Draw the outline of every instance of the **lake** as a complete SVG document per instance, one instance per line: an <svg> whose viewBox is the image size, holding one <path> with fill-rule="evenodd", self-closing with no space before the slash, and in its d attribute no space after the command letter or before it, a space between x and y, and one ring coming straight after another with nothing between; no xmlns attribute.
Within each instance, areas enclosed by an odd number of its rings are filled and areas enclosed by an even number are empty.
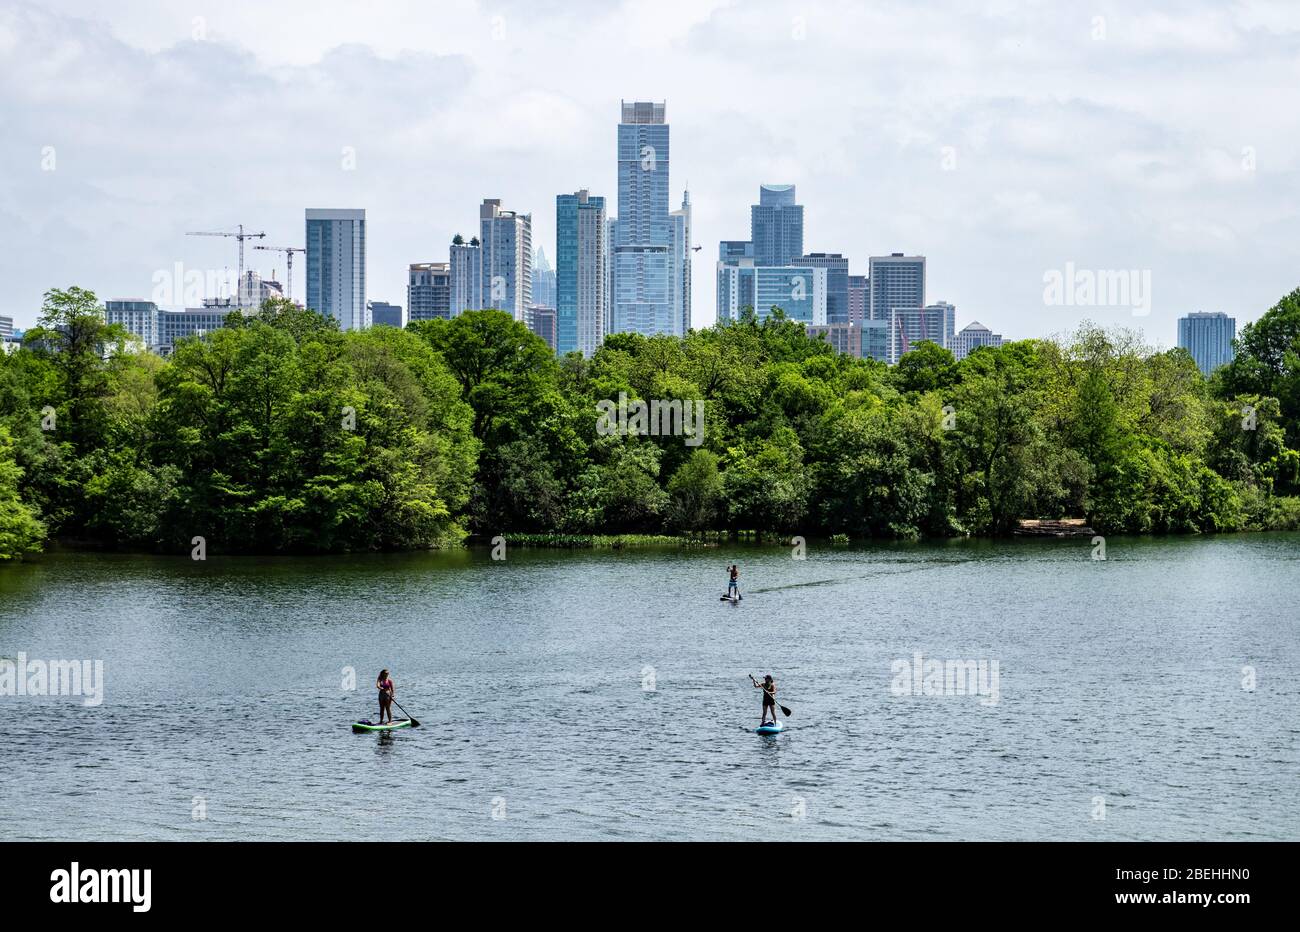
<svg viewBox="0 0 1300 932"><path fill-rule="evenodd" d="M0 839L140 839L1300 839L1300 534L1149 539L1109 538L1103 562L1087 540L972 541L844 547L812 543L801 561L789 549L747 546L609 551L511 550L502 562L484 551L308 558L175 558L60 552L0 569L0 658L103 661L102 703L88 696L0 695ZM349 722L376 715L373 681L381 666L391 668L399 701L423 726L382 735L351 733ZM958 661L987 673L980 696L899 684L927 660ZM792 715L780 736L756 736L761 697L747 677L771 672ZM741 564L742 603L720 603L729 562Z"/></svg>

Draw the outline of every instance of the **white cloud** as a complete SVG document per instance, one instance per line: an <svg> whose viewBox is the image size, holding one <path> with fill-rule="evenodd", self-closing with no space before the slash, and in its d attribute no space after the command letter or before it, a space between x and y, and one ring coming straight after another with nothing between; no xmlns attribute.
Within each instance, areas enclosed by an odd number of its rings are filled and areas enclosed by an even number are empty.
<svg viewBox="0 0 1300 932"><path fill-rule="evenodd" d="M234 244L183 233L247 224L277 243L300 243L305 206L365 206L370 220L370 297L403 303L406 264L444 258L451 234L474 232L479 200L490 196L534 215L534 240L554 256L554 195L586 187L616 206L614 144L619 98L667 99L674 207L689 180L696 213L695 322L711 322L717 240L747 237L750 206L761 182L794 182L806 207L806 248L848 254L854 272L865 272L867 256L901 250L928 253L931 294L957 303L960 322L976 319L1013 337L1047 334L1065 325L1041 310L1041 272L1071 259L1086 267L1151 268L1160 285L1158 305L1143 323L1155 338L1172 339L1173 319L1189 309L1222 309L1249 320L1298 283L1294 185L1300 153L1293 63L1300 48L1300 17L1285 3L1185 3L1177 12L1108 0L1086 8L1043 2L938 3L688 2L561 3L556 0L357 4L346 2L227 3L197 12L160 1L113 6L54 0L10 3L0 15L0 216L7 225L0 272L8 286L0 310L30 324L45 288L79 282L107 297L146 294L153 271L179 261L200 269L234 266ZM249 251L248 261L269 273L282 257ZM46 145L58 154L54 173L40 170ZM356 171L340 167L344 146L356 150ZM943 171L943 147L953 147L957 167ZM1094 39L1094 15L1105 19L1105 39Z"/></svg>

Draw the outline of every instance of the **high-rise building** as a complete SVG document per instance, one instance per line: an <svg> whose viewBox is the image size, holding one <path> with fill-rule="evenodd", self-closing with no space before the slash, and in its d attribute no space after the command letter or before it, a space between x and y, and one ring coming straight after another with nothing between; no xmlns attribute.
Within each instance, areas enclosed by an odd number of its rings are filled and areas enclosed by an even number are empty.
<svg viewBox="0 0 1300 932"><path fill-rule="evenodd" d="M670 303L672 312L678 323L675 333L685 335L692 327L691 281L693 252L691 244L691 208L689 190L683 193L682 207L670 214Z"/></svg>
<svg viewBox="0 0 1300 932"><path fill-rule="evenodd" d="M861 358L869 358L887 362L889 353L888 342L888 324L884 321L865 320L857 323L847 323L816 325L808 325L807 330L810 337L824 339L838 352Z"/></svg>
<svg viewBox="0 0 1300 932"><path fill-rule="evenodd" d="M803 255L803 206L796 203L795 185L764 184L760 186L759 204L751 206L751 237L756 265L784 266L797 264L799 257Z"/></svg>
<svg viewBox="0 0 1300 932"><path fill-rule="evenodd" d="M821 253L815 252L796 258L792 264L826 269L827 304L826 311L828 324L849 323L849 285L848 260L840 253Z"/></svg>
<svg viewBox="0 0 1300 932"><path fill-rule="evenodd" d="M284 296L280 283L272 279L263 279L256 270L245 270L244 278L239 284L238 304L253 311L260 308L261 304L272 297L283 298Z"/></svg>
<svg viewBox="0 0 1300 932"><path fill-rule="evenodd" d="M532 305L527 310L526 323L530 331L544 340L553 352L558 352L557 343L557 315L556 308L540 305Z"/></svg>
<svg viewBox="0 0 1300 932"><path fill-rule="evenodd" d="M1215 369L1232 361L1234 357L1235 319L1222 312L1192 312L1178 320L1178 346L1188 351L1203 374L1208 377Z"/></svg>
<svg viewBox="0 0 1300 932"><path fill-rule="evenodd" d="M136 300L105 300L105 317L107 325L119 324L130 334L139 339L152 350L159 346L159 309L154 301Z"/></svg>
<svg viewBox="0 0 1300 932"><path fill-rule="evenodd" d="M556 227L555 314L553 346L560 355L577 350L589 358L596 350L605 336L607 261L605 198L591 195L584 189L572 194L558 195L556 201Z"/></svg>
<svg viewBox="0 0 1300 932"><path fill-rule="evenodd" d="M484 199L480 209L481 293L485 306L509 312L516 320L525 321L527 307L532 304L532 264L531 215L501 209L501 199Z"/></svg>
<svg viewBox="0 0 1300 932"><path fill-rule="evenodd" d="M932 305L914 308L892 307L888 319L889 341L889 364L897 364L903 355L913 349L915 344L922 341L931 341L946 349L952 349L955 333L955 306L946 302L937 302Z"/></svg>
<svg viewBox="0 0 1300 932"><path fill-rule="evenodd" d="M369 301L372 326L388 326L400 328L405 328L407 321L405 310L400 306L380 301Z"/></svg>
<svg viewBox="0 0 1300 932"><path fill-rule="evenodd" d="M745 309L755 307L754 285L755 279L752 258L732 261L719 261L717 265L717 289L716 310L718 323L740 319Z"/></svg>
<svg viewBox="0 0 1300 932"><path fill-rule="evenodd" d="M535 305L550 307L556 307L556 272L550 264L543 249L539 246L534 253L532 277L532 298Z"/></svg>
<svg viewBox="0 0 1300 932"><path fill-rule="evenodd" d="M14 332L13 322L13 318L8 316L0 315L0 339L7 339L12 337Z"/></svg>
<svg viewBox="0 0 1300 932"><path fill-rule="evenodd" d="M848 278L848 322L857 324L870 318L869 276L851 275Z"/></svg>
<svg viewBox="0 0 1300 932"><path fill-rule="evenodd" d="M366 300L366 226L364 209L306 209L306 306L324 315L335 318L343 330L363 329L369 325Z"/></svg>
<svg viewBox="0 0 1300 932"><path fill-rule="evenodd" d="M816 325L826 324L826 288L827 270L821 267L801 266L780 266L726 265L719 262L719 296L717 314L719 323L741 319L746 308L752 306L756 320L762 321L771 316L772 308L779 308L788 319Z"/></svg>
<svg viewBox="0 0 1300 932"><path fill-rule="evenodd" d="M952 349L955 359L959 361L963 359L978 347L986 346L995 348L1003 345L1003 337L999 334L992 333L988 328L976 321L966 326L955 335Z"/></svg>
<svg viewBox="0 0 1300 932"><path fill-rule="evenodd" d="M437 319L448 319L451 315L451 278L450 263L440 262L410 264L408 272L407 308L410 321Z"/></svg>
<svg viewBox="0 0 1300 932"><path fill-rule="evenodd" d="M617 137L618 214L611 249L612 267L612 332L638 332L647 335L680 332L681 322L680 302L673 302L674 282L681 273L673 256L673 221L669 214L669 178L670 164L669 133L664 102L623 102Z"/></svg>
<svg viewBox="0 0 1300 932"><path fill-rule="evenodd" d="M894 253L889 256L869 258L869 292L870 296L869 317L874 320L888 320L891 308L921 308L925 306L925 283L926 261L924 256L906 256L901 253Z"/></svg>
<svg viewBox="0 0 1300 932"><path fill-rule="evenodd" d="M452 317L458 316L465 311L483 309L486 305L482 288L482 250L476 236L468 243L452 243L449 252L449 312Z"/></svg>

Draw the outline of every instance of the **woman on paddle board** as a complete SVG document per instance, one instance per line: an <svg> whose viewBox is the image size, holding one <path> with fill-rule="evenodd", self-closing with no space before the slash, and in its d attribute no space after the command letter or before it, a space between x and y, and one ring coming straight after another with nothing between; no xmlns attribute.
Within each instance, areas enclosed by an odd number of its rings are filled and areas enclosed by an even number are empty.
<svg viewBox="0 0 1300 932"><path fill-rule="evenodd" d="M760 726L768 724L767 713L771 710L771 722L776 725L777 721L775 695L776 689L774 680L770 674L764 676L762 683L758 682L751 674L750 679L754 686L763 690L762 711Z"/></svg>
<svg viewBox="0 0 1300 932"><path fill-rule="evenodd" d="M376 680L380 710L379 724L384 724L386 713L388 722L392 723L392 715L391 710L393 697L395 693L395 687L387 669L382 669Z"/></svg>
<svg viewBox="0 0 1300 932"><path fill-rule="evenodd" d="M738 566L733 564L729 568L729 580L727 594L727 598L739 598L738 581L739 572Z"/></svg>

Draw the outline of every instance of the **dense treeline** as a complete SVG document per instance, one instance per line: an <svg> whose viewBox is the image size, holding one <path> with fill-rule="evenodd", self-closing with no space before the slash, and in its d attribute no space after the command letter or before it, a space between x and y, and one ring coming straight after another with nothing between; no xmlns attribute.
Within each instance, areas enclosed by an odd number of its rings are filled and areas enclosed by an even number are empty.
<svg viewBox="0 0 1300 932"><path fill-rule="evenodd" d="M689 533L712 530L897 537L1007 533L1020 518L1082 516L1099 532L1201 532L1300 527L1300 289L1241 332L1237 359L1206 381L1183 350L1152 353L1132 333L1085 327L1063 341L1030 340L977 351L959 363L935 344L921 344L895 367L839 355L780 315L670 337L612 336L592 359L554 357L542 341L501 311L469 312L455 319L342 334L331 321L278 300L200 340L183 341L168 360L139 350L119 328L107 326L93 293L53 290L22 350L0 359L0 559L34 552L48 537L125 548L187 551L200 536L214 552L291 552L413 548L455 543L469 533ZM599 430L597 404L618 398L705 401L703 438Z"/></svg>

